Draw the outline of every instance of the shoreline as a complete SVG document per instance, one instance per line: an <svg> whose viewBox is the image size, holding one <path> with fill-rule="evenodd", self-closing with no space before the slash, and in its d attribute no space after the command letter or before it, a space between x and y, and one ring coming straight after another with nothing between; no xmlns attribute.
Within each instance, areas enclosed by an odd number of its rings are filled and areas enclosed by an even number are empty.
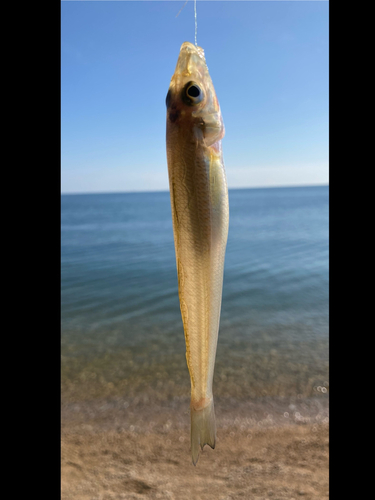
<svg viewBox="0 0 375 500"><path fill-rule="evenodd" d="M62 404L61 463L62 500L156 499L187 500L220 500L247 499L262 500L285 499L328 500L328 395L311 398L264 398L260 400L240 401L229 398L214 398L217 426L217 443L214 451L206 445L195 468L191 463L189 401L186 397L160 403L153 401L145 402L142 398L124 399L118 398Z"/></svg>
<svg viewBox="0 0 375 500"><path fill-rule="evenodd" d="M77 432L81 426L89 425L99 430L107 430L116 429L120 432L129 430L132 425L136 432L144 433L151 423L154 430L160 433L166 421L170 421L169 428L190 429L190 397L184 396L162 401L158 401L141 394L140 396L123 398L117 397L69 402L62 400L61 413L62 432L75 429ZM307 397L268 397L245 400L226 397L214 397L217 427L224 426L236 426L240 425L250 428L256 426L260 427L281 426L292 423L301 424L328 423L329 411L329 397L327 393L323 396Z"/></svg>

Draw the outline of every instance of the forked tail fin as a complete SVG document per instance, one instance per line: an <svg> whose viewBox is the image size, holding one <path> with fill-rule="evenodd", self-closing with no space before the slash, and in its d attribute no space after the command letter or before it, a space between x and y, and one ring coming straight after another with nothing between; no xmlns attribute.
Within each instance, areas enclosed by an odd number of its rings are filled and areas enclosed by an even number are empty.
<svg viewBox="0 0 375 500"><path fill-rule="evenodd" d="M216 428L214 408L213 399L209 402L209 405L202 409L195 410L192 404L191 406L191 448L193 465L196 465L199 457L200 449L203 449L204 445L207 444L213 449L215 448L216 434Z"/></svg>

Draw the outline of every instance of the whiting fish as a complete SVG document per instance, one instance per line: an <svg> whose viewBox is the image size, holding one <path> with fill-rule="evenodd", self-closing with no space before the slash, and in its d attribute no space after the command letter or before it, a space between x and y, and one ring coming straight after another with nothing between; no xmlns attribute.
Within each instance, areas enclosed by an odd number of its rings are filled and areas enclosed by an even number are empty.
<svg viewBox="0 0 375 500"><path fill-rule="evenodd" d="M186 41L181 47L175 71L172 77L166 99L167 113L167 126L166 141L171 203L180 305L186 344L186 356L191 382L191 448L193 465L197 463L200 450L206 444L215 448L216 429L212 386L221 308L224 261L228 231L229 216L228 193L221 144L225 131L220 108L207 66L203 49Z"/></svg>

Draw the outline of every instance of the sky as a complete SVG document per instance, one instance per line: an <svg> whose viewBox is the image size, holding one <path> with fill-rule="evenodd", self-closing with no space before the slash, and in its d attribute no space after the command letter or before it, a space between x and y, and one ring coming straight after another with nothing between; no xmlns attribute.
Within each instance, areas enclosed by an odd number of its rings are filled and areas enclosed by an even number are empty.
<svg viewBox="0 0 375 500"><path fill-rule="evenodd" d="M166 154L166 116L165 99L176 64L181 44L186 41L195 42L194 1L190 0L181 11L185 1L63 1L61 5L61 193L131 192L136 191L165 191L169 190ZM328 1L197 1L197 44L205 49L206 60L220 105L226 132L222 142L224 160L229 188L293 186L328 184L328 92L329 88L328 33Z"/></svg>

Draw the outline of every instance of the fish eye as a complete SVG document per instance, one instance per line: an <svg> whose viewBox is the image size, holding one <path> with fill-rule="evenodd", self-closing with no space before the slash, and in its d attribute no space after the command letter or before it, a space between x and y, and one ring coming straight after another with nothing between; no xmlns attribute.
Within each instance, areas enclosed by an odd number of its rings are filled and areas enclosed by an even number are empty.
<svg viewBox="0 0 375 500"><path fill-rule="evenodd" d="M185 87L184 90L184 100L187 104L192 105L193 105L197 104L203 100L203 92L201 88L194 82L188 82Z"/></svg>
<svg viewBox="0 0 375 500"><path fill-rule="evenodd" d="M187 90L186 92L189 97L196 98L200 96L201 92L200 88L196 85L191 85Z"/></svg>
<svg viewBox="0 0 375 500"><path fill-rule="evenodd" d="M168 108L170 103L171 97L171 91L169 88L166 98L166 107Z"/></svg>

